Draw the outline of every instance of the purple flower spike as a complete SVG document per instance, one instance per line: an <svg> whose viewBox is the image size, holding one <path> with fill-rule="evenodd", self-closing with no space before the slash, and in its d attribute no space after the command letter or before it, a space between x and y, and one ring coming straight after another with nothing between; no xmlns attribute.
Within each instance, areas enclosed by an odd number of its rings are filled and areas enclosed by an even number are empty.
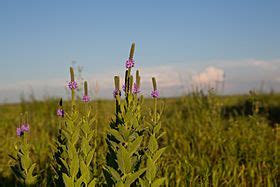
<svg viewBox="0 0 280 187"><path fill-rule="evenodd" d="M89 102L90 101L90 97L88 95L84 95L82 99L84 103L85 102Z"/></svg>
<svg viewBox="0 0 280 187"><path fill-rule="evenodd" d="M113 96L116 97L118 95L122 96L121 95L121 94L120 90L116 89L113 91Z"/></svg>
<svg viewBox="0 0 280 187"><path fill-rule="evenodd" d="M28 132L30 128L29 125L30 124L22 124L21 128L22 132Z"/></svg>
<svg viewBox="0 0 280 187"><path fill-rule="evenodd" d="M159 91L157 90L155 90L151 92L151 96L154 98L158 98L159 96Z"/></svg>
<svg viewBox="0 0 280 187"><path fill-rule="evenodd" d="M62 109L57 109L56 114L58 115L56 116L63 117L64 117L64 110Z"/></svg>
<svg viewBox="0 0 280 187"><path fill-rule="evenodd" d="M79 86L78 85L76 81L70 81L68 84L68 88L71 89L75 89Z"/></svg>
<svg viewBox="0 0 280 187"><path fill-rule="evenodd" d="M135 82L133 88L133 93L136 94L140 93L140 89Z"/></svg>
<svg viewBox="0 0 280 187"><path fill-rule="evenodd" d="M16 130L17 136L22 136L24 133L22 129L21 128L17 128Z"/></svg>
<svg viewBox="0 0 280 187"><path fill-rule="evenodd" d="M135 67L134 66L135 61L132 59L128 59L126 62L126 66L127 70L129 68Z"/></svg>

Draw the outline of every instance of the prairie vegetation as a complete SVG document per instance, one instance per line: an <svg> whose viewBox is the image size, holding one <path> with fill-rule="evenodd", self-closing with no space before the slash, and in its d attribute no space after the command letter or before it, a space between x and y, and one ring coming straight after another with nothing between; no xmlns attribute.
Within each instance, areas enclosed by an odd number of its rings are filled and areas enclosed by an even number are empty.
<svg viewBox="0 0 280 187"><path fill-rule="evenodd" d="M140 85L141 76L138 70L134 77L131 71L134 64L133 55L134 47L133 45L126 66L126 77L122 94L119 77L115 77L114 100L90 100L86 81L81 99L76 99L74 71L70 68L71 80L68 86L72 94L71 100L63 102L59 99L50 99L42 101L33 100L29 102L23 101L18 104L6 104L0 106L0 134L1 140L0 153L0 186L26 185L47 186L199 186L277 186L280 182L279 126L280 118L280 94L257 94L251 91L248 95L225 96L219 96L212 90L206 93L195 91L188 95L176 98L160 98L155 77L151 82L151 98L142 98L140 90Z"/></svg>

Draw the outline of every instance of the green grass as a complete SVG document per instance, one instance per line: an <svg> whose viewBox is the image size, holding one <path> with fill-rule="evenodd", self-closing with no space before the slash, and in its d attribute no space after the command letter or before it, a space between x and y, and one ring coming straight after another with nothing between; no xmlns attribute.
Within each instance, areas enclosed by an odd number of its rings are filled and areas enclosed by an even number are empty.
<svg viewBox="0 0 280 187"><path fill-rule="evenodd" d="M280 95L254 95L226 96L220 97L210 94L206 96L197 93L192 95L178 98L163 99L159 100L165 107L162 120L162 126L166 134L161 140L160 144L168 147L160 161L159 175L167 177L166 185L171 186L211 186L275 186L280 183L280 161L279 144L280 138L279 131L280 101ZM47 186L51 177L48 173L51 153L50 144L55 137L58 128L56 112L58 99L50 99L43 102L34 100L30 102L23 102L19 104L6 104L0 106L0 186L7 186L14 185L15 181L10 169L11 160L8 155L14 151L14 145L18 140L15 131L20 122L19 116L20 112L28 112L31 129L28 139L32 145L32 157L38 162L40 170L36 171L41 175L40 186ZM105 163L105 157L107 150L105 136L110 121L114 116L115 101L99 100L91 103L93 110L97 115L98 131L97 172L100 183L105 180L101 170ZM146 112L152 104L151 100L145 100L145 105ZM68 108L71 103L65 103Z"/></svg>

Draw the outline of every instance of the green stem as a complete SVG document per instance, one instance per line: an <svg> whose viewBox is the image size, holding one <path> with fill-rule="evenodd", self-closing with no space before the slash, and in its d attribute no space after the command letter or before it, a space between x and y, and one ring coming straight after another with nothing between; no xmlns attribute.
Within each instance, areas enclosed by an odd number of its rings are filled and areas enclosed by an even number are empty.
<svg viewBox="0 0 280 187"><path fill-rule="evenodd" d="M157 98L154 98L154 121L156 124L157 120Z"/></svg>
<svg viewBox="0 0 280 187"><path fill-rule="evenodd" d="M71 96L72 106L72 112L74 112L75 102L75 90L73 89L71 90L71 94L72 98Z"/></svg>

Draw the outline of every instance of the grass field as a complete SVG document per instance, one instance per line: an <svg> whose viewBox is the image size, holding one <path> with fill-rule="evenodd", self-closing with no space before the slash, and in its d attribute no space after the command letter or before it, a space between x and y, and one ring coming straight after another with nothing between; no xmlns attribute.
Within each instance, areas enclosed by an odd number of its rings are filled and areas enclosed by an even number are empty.
<svg viewBox="0 0 280 187"><path fill-rule="evenodd" d="M160 146L168 146L159 161L158 176L166 177L165 186L275 186L280 185L280 154L279 150L280 134L279 127L280 117L280 94L252 94L236 96L216 96L211 93L205 95L201 93L195 93L190 95L178 98L159 99L159 104L164 105L163 115L161 121L165 134L160 140ZM58 105L58 99L51 99L44 101L38 101L34 100L27 102L23 101L19 104L6 104L0 106L0 178L0 186L14 186L16 181L10 167L13 162L8 155L14 153L14 145L20 141L16 134L15 129L20 123L19 113L28 112L28 122L31 128L30 132L27 136L28 140L32 146L31 157L39 164L35 172L39 174L39 186L52 186L52 177L50 173L51 152L50 145L56 136L58 128L58 118L55 113ZM107 149L105 140L110 121L114 118L115 102L108 100L97 100L90 103L97 118L97 140L96 158L97 162L95 174L99 185L104 184L105 179L102 170L105 164L105 156ZM144 113L148 113L148 109L153 103L147 98L144 102ZM70 103L65 102L65 108L70 107ZM78 107L83 107L82 103L78 103Z"/></svg>

